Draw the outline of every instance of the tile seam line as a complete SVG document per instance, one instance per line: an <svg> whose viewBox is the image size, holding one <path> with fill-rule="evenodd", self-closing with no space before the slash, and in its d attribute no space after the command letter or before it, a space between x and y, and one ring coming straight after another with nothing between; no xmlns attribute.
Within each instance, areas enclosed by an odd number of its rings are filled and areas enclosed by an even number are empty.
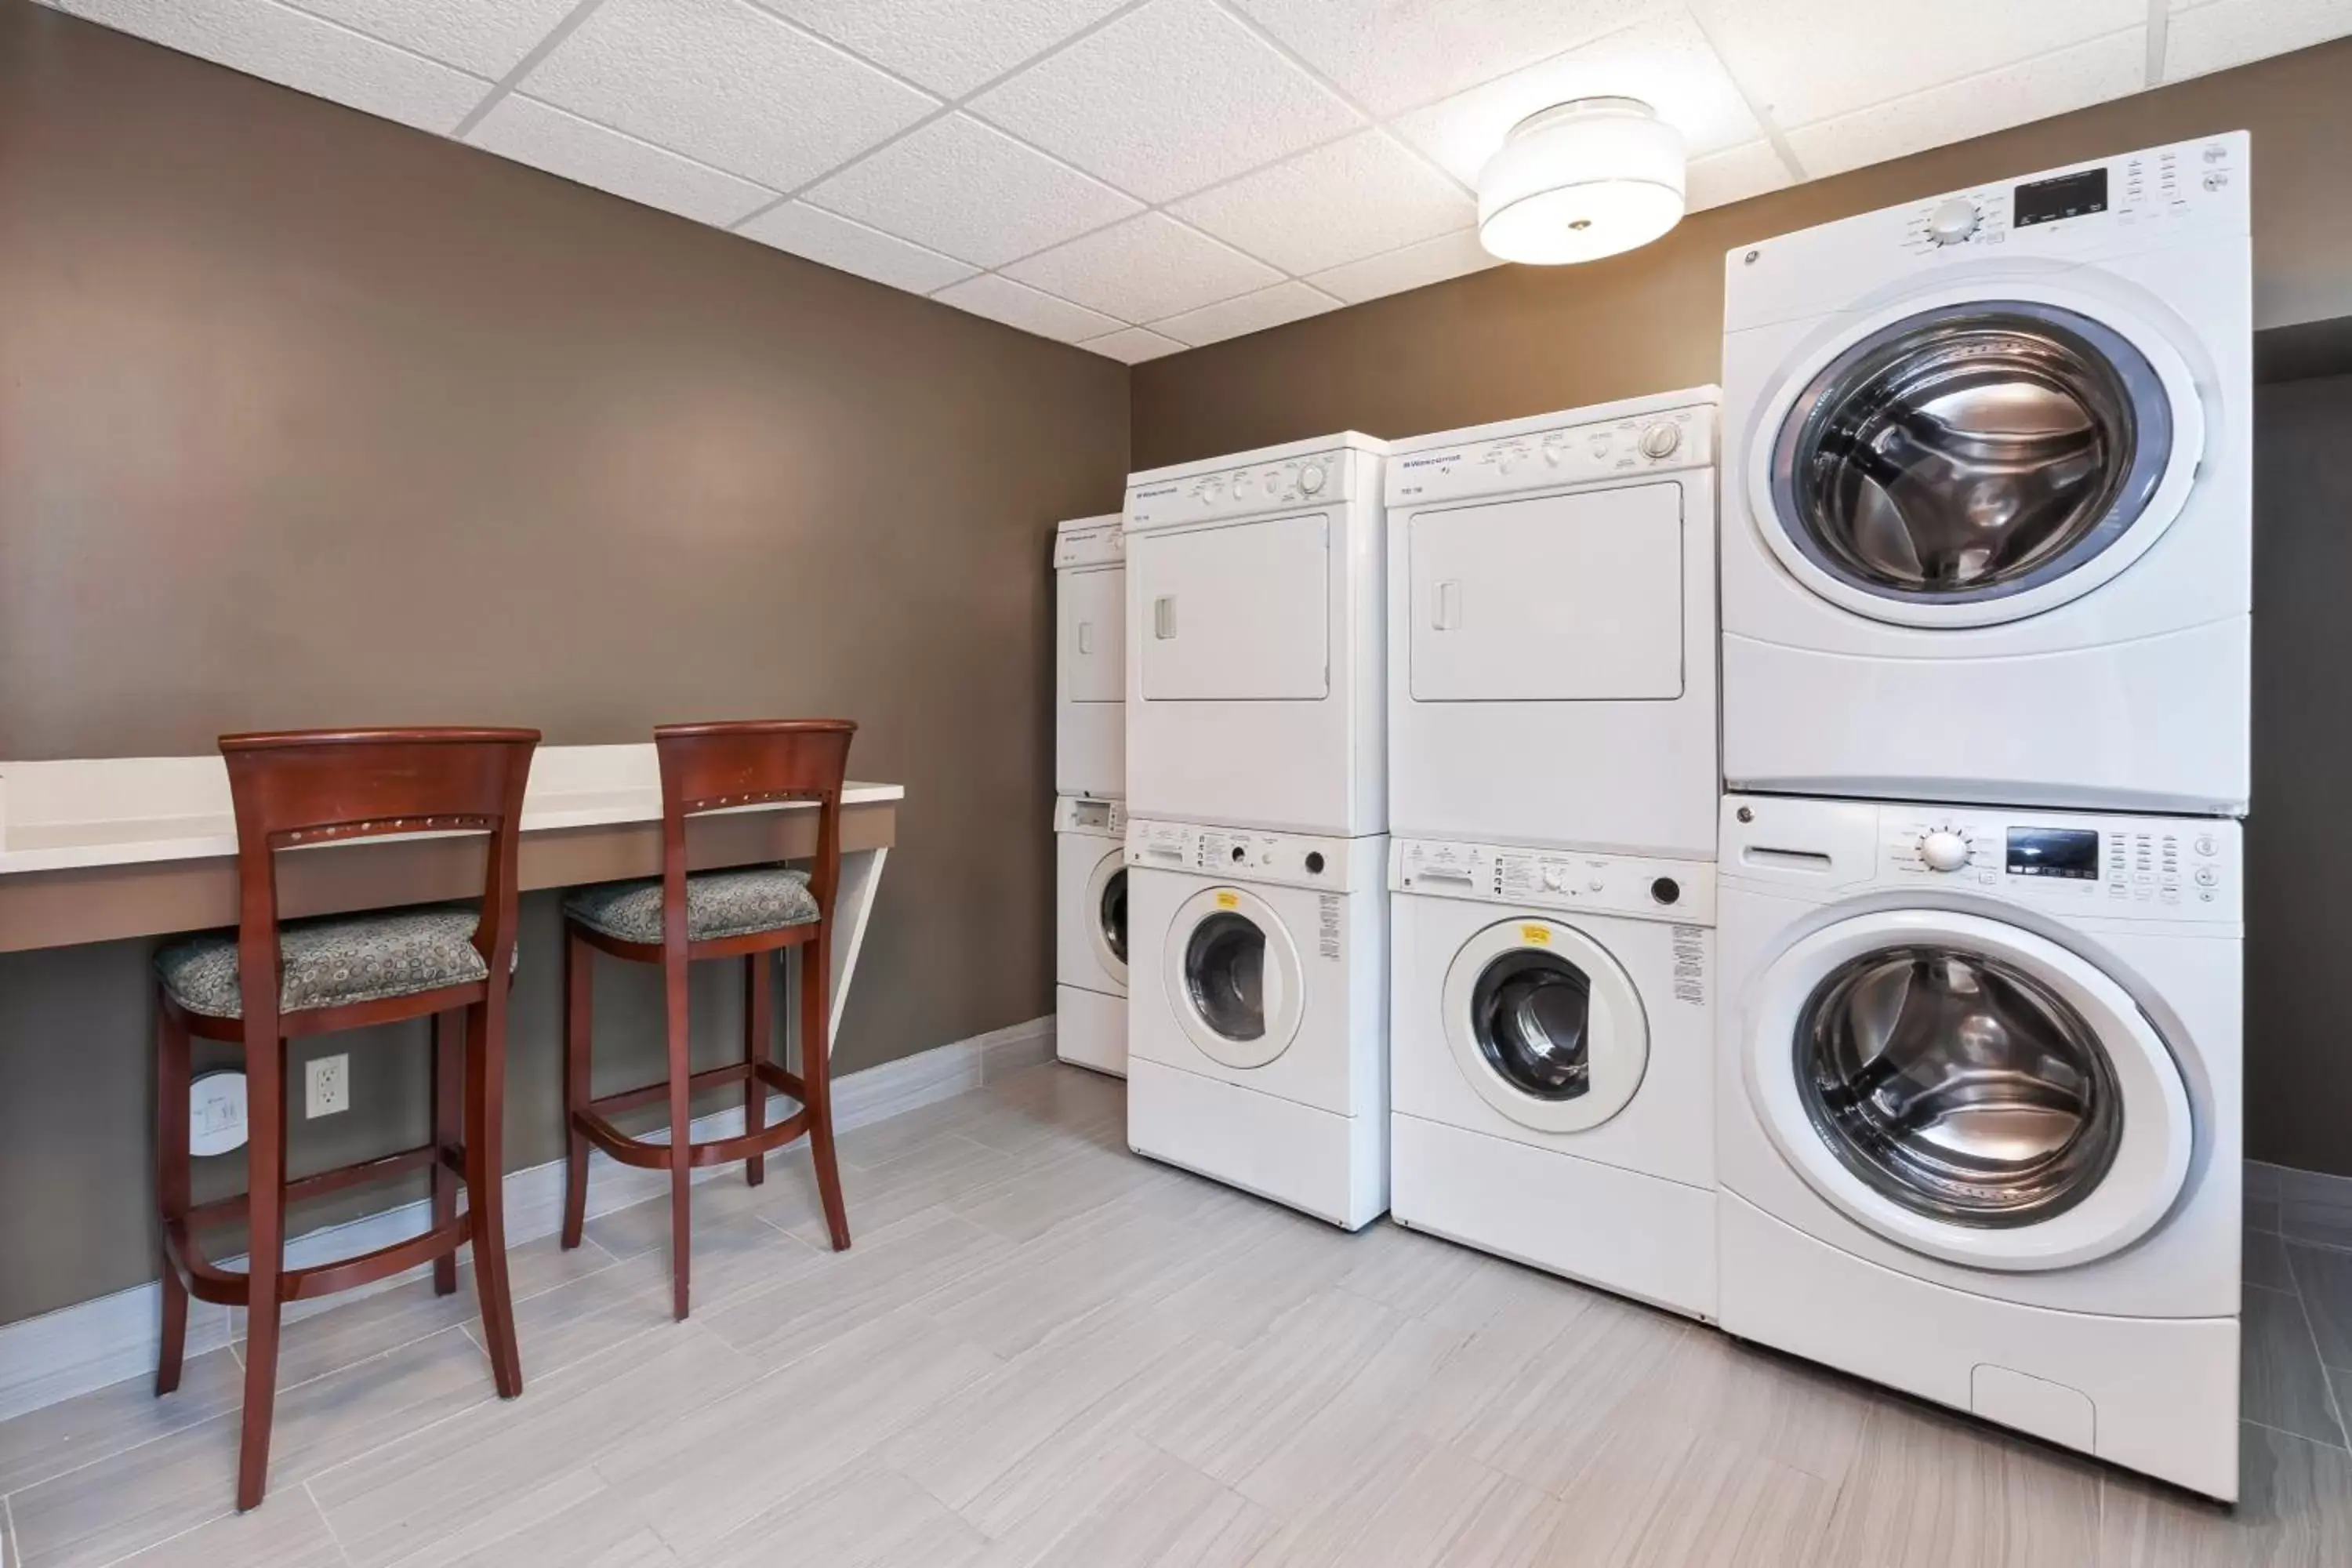
<svg viewBox="0 0 2352 1568"><path fill-rule="evenodd" d="M2112 41L2146 26L2145 22L2134 22L2125 26L2108 29L2065 45L1989 66L1984 68L1816 118L1789 128L1789 134L1815 130L1928 94L1965 87L2003 71L2043 62L2066 54ZM1990 134L2039 122L2029 121L1996 128ZM1940 142L1916 150L1924 152L1952 143ZM2082 104L2074 110L2062 110L2058 112L2076 112L2094 104ZM1859 167L1873 167L1876 164L1865 164ZM2117 101L2112 99L2097 101Z"/></svg>
<svg viewBox="0 0 2352 1568"><path fill-rule="evenodd" d="M604 0L582 0L557 22L504 74L447 134L451 140L463 141L497 104L513 93L520 82L581 26L601 5Z"/></svg>

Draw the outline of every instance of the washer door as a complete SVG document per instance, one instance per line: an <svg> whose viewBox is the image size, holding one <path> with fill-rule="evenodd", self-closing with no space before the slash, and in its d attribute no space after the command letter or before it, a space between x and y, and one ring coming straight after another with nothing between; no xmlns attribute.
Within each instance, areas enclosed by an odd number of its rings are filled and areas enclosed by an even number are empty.
<svg viewBox="0 0 2352 1568"><path fill-rule="evenodd" d="M1166 986L1180 1025L1197 1047L1216 1062L1237 1068L1260 1068L1283 1055L1297 1036L1303 1009L1304 977L1297 948L1278 917L1260 898L1244 889L1214 888L1199 891L1180 907L1171 924L1165 956Z"/></svg>
<svg viewBox="0 0 2352 1568"><path fill-rule="evenodd" d="M1868 317L1795 365L1754 434L1750 499L1770 548L1799 581L1826 599L1875 620L1916 626L1973 626L2017 620L2065 604L2114 578L2155 542L2185 503L2204 444L2204 409L2185 361L2159 331L2107 303L2069 291L2004 285L2002 298L1921 296Z"/></svg>
<svg viewBox="0 0 2352 1568"><path fill-rule="evenodd" d="M2186 1178L2194 1135L2187 1091L2170 1051L2123 986L2075 952L1995 919L1937 910L1896 910L1847 918L1796 942L1759 976L1747 1022L1744 1074L1755 1113L1783 1156L1822 1197L1875 1234L1932 1258L1988 1269L2032 1270L2074 1266L2116 1252L2144 1236L2170 1209Z"/></svg>
<svg viewBox="0 0 2352 1568"><path fill-rule="evenodd" d="M1114 843L1090 872L1084 908L1089 948L1104 973L1122 988L1128 984L1127 873L1122 848Z"/></svg>
<svg viewBox="0 0 2352 1568"><path fill-rule="evenodd" d="M1633 983L1612 955L1579 930L1546 920L1525 918L1501 921L1478 932L1458 952L1448 971L1444 990L1444 1028L1457 1065L1471 1087L1496 1110L1521 1124L1541 1131L1564 1132L1591 1129L1612 1118L1632 1100L1647 1068L1647 1021Z"/></svg>

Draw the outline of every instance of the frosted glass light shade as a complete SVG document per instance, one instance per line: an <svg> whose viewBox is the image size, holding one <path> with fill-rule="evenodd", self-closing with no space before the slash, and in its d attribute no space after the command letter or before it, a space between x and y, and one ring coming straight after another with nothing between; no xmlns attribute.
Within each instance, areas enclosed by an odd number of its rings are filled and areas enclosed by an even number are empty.
<svg viewBox="0 0 2352 1568"><path fill-rule="evenodd" d="M1548 265L1587 261L1647 245L1671 229L1685 214L1685 153L1681 134L1640 100L1597 96L1554 106L1520 121L1481 172L1478 185L1480 239L1486 249L1505 260Z"/></svg>

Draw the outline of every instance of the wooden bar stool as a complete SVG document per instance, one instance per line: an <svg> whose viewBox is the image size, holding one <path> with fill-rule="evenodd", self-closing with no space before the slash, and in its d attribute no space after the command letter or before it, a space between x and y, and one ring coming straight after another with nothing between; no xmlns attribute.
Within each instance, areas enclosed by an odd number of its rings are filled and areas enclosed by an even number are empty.
<svg viewBox="0 0 2352 1568"><path fill-rule="evenodd" d="M189 1299L247 1308L248 1318L237 1508L255 1508L266 1492L281 1306L372 1282L431 1261L439 1294L456 1289L456 1250L470 1243L496 1391L511 1399L522 1384L508 1288L501 1202L504 1046L517 916L517 834L536 730L415 729L223 736L237 828L240 917L237 932L205 935L159 952L159 1193L164 1267L159 1395L180 1383ZM435 1018L435 1131L429 1144L289 1182L285 1177L285 1041L420 1016ZM395 834L455 831L489 836L481 904L436 906L278 923L278 851ZM432 1173L432 1228L407 1240L329 1264L289 1270L283 1262L286 1205L429 1167ZM190 1037L244 1044L249 1127L247 1194L198 1206L190 1201ZM215 1267L194 1241L196 1229L244 1221L250 1264L243 1274ZM460 1176L468 1207L456 1208Z"/></svg>
<svg viewBox="0 0 2352 1568"><path fill-rule="evenodd" d="M671 1173L674 1316L688 1315L692 1169L744 1160L750 1185L763 1181L764 1154L806 1134L833 1247L845 1249L850 1240L835 1153L829 1088L829 997L834 910L840 868L840 809L847 752L856 725L847 721L811 720L664 726L654 731L664 796L662 877L583 889L565 900L567 1192L562 1245L572 1248L583 1239L590 1144L625 1164ZM591 1094L593 962L594 952L664 967L668 1075L660 1082L602 1098ZM761 804L814 801L819 807L818 849L812 872L772 867L688 873L687 817ZM689 1061L688 974L690 961L738 955L747 957L745 1058L740 1063L695 1074ZM800 947L801 1072L796 1076L772 1058L770 969L775 952ZM740 1136L698 1143L690 1139L690 1099L695 1090L740 1082L745 1128ZM623 1133L609 1119L614 1113L659 1102L668 1106L668 1142L650 1142ZM801 1110L775 1126L765 1126L765 1100L771 1089L799 1100Z"/></svg>

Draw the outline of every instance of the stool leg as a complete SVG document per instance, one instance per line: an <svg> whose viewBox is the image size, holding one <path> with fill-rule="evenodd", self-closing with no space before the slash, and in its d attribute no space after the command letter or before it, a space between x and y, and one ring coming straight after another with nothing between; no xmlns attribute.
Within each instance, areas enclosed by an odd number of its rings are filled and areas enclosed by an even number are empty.
<svg viewBox="0 0 2352 1568"><path fill-rule="evenodd" d="M744 1085L744 1130L747 1135L760 1132L763 1129L768 1088L755 1069L771 1057L772 1023L772 981L770 952L759 952L746 955L745 1027L745 1061L751 1069ZM764 1153L754 1152L746 1160L746 1178L748 1185L759 1186L764 1180Z"/></svg>
<svg viewBox="0 0 2352 1568"><path fill-rule="evenodd" d="M245 1385L236 1505L240 1512L258 1506L266 1494L280 1321L279 1281L282 1268L284 1154L287 1131L283 1094L284 1047L273 1029L268 1038L246 1040L248 1110L247 1167L248 1247Z"/></svg>
<svg viewBox="0 0 2352 1568"><path fill-rule="evenodd" d="M577 1248L583 1238L591 1148L577 1119L591 1101L591 1058L593 949L567 927L563 965L565 990L565 1054L563 1077L567 1136L565 1206L560 1245L564 1249Z"/></svg>
<svg viewBox="0 0 2352 1568"><path fill-rule="evenodd" d="M465 1009L467 1079L465 1101L465 1142L470 1241L486 1342L492 1363L496 1388L501 1398L515 1398L522 1390L522 1381L512 1313L503 1229L502 1146L505 1010L504 987L493 982L491 999Z"/></svg>
<svg viewBox="0 0 2352 1568"><path fill-rule="evenodd" d="M169 1226L184 1221L190 1204L190 1046L187 1032L168 1004L158 1000L157 1095L158 1118L157 1172L159 1216L167 1229L162 1246L162 1328L156 1386L158 1396L174 1392L181 1383L189 1299L168 1235Z"/></svg>
<svg viewBox="0 0 2352 1568"><path fill-rule="evenodd" d="M688 963L682 950L669 950L665 956L665 985L671 1143L670 1152L674 1317L681 1321L688 1316L691 1213L690 1065L688 985Z"/></svg>
<svg viewBox="0 0 2352 1568"><path fill-rule="evenodd" d="M434 1141L436 1154L431 1175L431 1219L435 1228L447 1226L456 1219L459 1178L444 1155L462 1147L465 1137L463 1055L465 1020L463 1009L451 1009L436 1015L430 1023L434 1044L432 1089L435 1109ZM457 1288L457 1262L454 1251L434 1261L434 1289L436 1295L452 1295Z"/></svg>
<svg viewBox="0 0 2352 1568"><path fill-rule="evenodd" d="M801 1002L801 1072L810 1125L811 1153L832 1246L835 1251L846 1249L851 1244L835 1147L829 1085L829 941L823 937L802 946Z"/></svg>

